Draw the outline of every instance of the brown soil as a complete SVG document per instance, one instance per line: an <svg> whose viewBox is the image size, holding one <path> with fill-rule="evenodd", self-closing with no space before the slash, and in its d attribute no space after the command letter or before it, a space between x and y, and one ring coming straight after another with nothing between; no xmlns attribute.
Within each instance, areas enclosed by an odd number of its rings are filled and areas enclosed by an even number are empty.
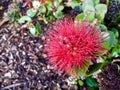
<svg viewBox="0 0 120 90"><path fill-rule="evenodd" d="M113 64L109 63L111 64L106 65L103 69L103 73L99 74L97 80L99 83L99 90L120 90L120 76L119 78L120 74L118 71L118 69L117 65Z"/></svg>

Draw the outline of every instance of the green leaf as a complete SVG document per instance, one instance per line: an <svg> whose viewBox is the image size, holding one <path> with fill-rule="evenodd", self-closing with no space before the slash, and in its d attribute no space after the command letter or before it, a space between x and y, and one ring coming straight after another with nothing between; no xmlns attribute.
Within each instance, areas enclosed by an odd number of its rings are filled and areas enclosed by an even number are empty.
<svg viewBox="0 0 120 90"><path fill-rule="evenodd" d="M46 1L47 10L50 11L52 11L54 7L50 1Z"/></svg>
<svg viewBox="0 0 120 90"><path fill-rule="evenodd" d="M86 61L84 64L86 65L84 66L85 65L81 66L81 67L80 71L77 67L76 70L77 71L79 76L82 78L84 78L85 75L91 63L90 61Z"/></svg>
<svg viewBox="0 0 120 90"><path fill-rule="evenodd" d="M52 20L53 19L53 15L50 11L47 16L48 21L49 20Z"/></svg>
<svg viewBox="0 0 120 90"><path fill-rule="evenodd" d="M98 63L94 64L89 66L91 67L89 67L87 72L86 73L87 76L90 76L91 75L98 70L105 64L103 63Z"/></svg>
<svg viewBox="0 0 120 90"><path fill-rule="evenodd" d="M107 5L103 4L98 4L95 6L97 17L100 19L98 20L103 20L105 15L107 11Z"/></svg>
<svg viewBox="0 0 120 90"><path fill-rule="evenodd" d="M82 5L82 8L84 12L85 13L93 11L95 11L94 4L92 0L85 0Z"/></svg>
<svg viewBox="0 0 120 90"><path fill-rule="evenodd" d="M41 14L45 14L46 12L47 11L45 6L44 5L40 7L38 12L37 15L38 17L40 15L41 17Z"/></svg>
<svg viewBox="0 0 120 90"><path fill-rule="evenodd" d="M53 4L54 4L55 7L58 7L59 5L59 1L55 0Z"/></svg>
<svg viewBox="0 0 120 90"><path fill-rule="evenodd" d="M116 48L116 47L112 49L111 56L114 57L119 57L120 52L120 48Z"/></svg>
<svg viewBox="0 0 120 90"><path fill-rule="evenodd" d="M62 17L62 12L58 11L57 11L53 13L54 16L59 19L60 18Z"/></svg>
<svg viewBox="0 0 120 90"><path fill-rule="evenodd" d="M78 84L81 86L85 85L84 84L84 82L82 80L78 80Z"/></svg>
<svg viewBox="0 0 120 90"><path fill-rule="evenodd" d="M15 17L16 13L14 9L13 11L11 11L7 13L9 17L9 19L12 23L15 19Z"/></svg>
<svg viewBox="0 0 120 90"><path fill-rule="evenodd" d="M93 0L84 0L83 5L83 7L89 5L94 6Z"/></svg>
<svg viewBox="0 0 120 90"><path fill-rule="evenodd" d="M13 22L17 19L21 17L18 16L21 15L17 13L20 11L19 7L15 5L15 8L8 12L7 14L9 18L10 23L11 22Z"/></svg>
<svg viewBox="0 0 120 90"><path fill-rule="evenodd" d="M93 87L87 87L87 90L95 90L95 88Z"/></svg>
<svg viewBox="0 0 120 90"><path fill-rule="evenodd" d="M82 14L78 14L75 18L75 20L82 20L84 17L84 13L80 13Z"/></svg>
<svg viewBox="0 0 120 90"><path fill-rule="evenodd" d="M95 13L93 12L89 12L87 15L87 19L89 22L93 22L93 21L95 17Z"/></svg>
<svg viewBox="0 0 120 90"><path fill-rule="evenodd" d="M71 6L74 10L75 7L80 5L81 4L76 1L76 0L72 0L70 3ZM68 4L69 6L69 3Z"/></svg>
<svg viewBox="0 0 120 90"><path fill-rule="evenodd" d="M100 0L93 0L94 5L96 5L100 3Z"/></svg>
<svg viewBox="0 0 120 90"><path fill-rule="evenodd" d="M99 13L104 13L104 15L107 11L107 5L103 4L97 4L95 7L96 11Z"/></svg>
<svg viewBox="0 0 120 90"><path fill-rule="evenodd" d="M75 0L73 0L71 1L65 2L66 5L70 7L72 7L73 10L75 7L80 5L81 4L80 0L79 2Z"/></svg>
<svg viewBox="0 0 120 90"><path fill-rule="evenodd" d="M60 7L59 5L57 11L62 11L64 8L65 7L61 5Z"/></svg>
<svg viewBox="0 0 120 90"><path fill-rule="evenodd" d="M100 24L100 26L102 30L103 31L107 31L107 27L103 24Z"/></svg>
<svg viewBox="0 0 120 90"><path fill-rule="evenodd" d="M25 23L25 21L30 22L32 21L30 17L28 16L23 16L17 21L22 24L23 23Z"/></svg>
<svg viewBox="0 0 120 90"><path fill-rule="evenodd" d="M58 0L60 4L62 1L62 0Z"/></svg>
<svg viewBox="0 0 120 90"><path fill-rule="evenodd" d="M111 30L114 34L115 38L118 38L119 37L119 33L117 29L116 28L112 28Z"/></svg>
<svg viewBox="0 0 120 90"><path fill-rule="evenodd" d="M120 55L120 45L118 44L114 46L111 50L109 57L119 57Z"/></svg>
<svg viewBox="0 0 120 90"><path fill-rule="evenodd" d="M37 11L35 9L31 8L32 9L28 9L27 12L27 16L32 17L34 17L36 15Z"/></svg>
<svg viewBox="0 0 120 90"><path fill-rule="evenodd" d="M42 14L40 13L46 13L46 7L45 6L41 6L38 13Z"/></svg>
<svg viewBox="0 0 120 90"><path fill-rule="evenodd" d="M97 82L94 78L90 77L87 77L85 80L86 84L91 87L98 87L98 83Z"/></svg>
<svg viewBox="0 0 120 90"><path fill-rule="evenodd" d="M86 15L88 12L95 12L95 10L94 6L90 5L86 5L88 6L85 6L83 10Z"/></svg>
<svg viewBox="0 0 120 90"><path fill-rule="evenodd" d="M35 26L36 30L36 33L39 34L41 33L41 26L38 21Z"/></svg>
<svg viewBox="0 0 120 90"><path fill-rule="evenodd" d="M44 16L43 15L42 20L45 21L43 22L47 24L48 22L46 17Z"/></svg>
<svg viewBox="0 0 120 90"><path fill-rule="evenodd" d="M110 31L108 34L110 35L108 36L107 34L108 38L104 40L104 45L102 46L106 48L109 49L115 45L116 45L118 41L116 40L118 39L115 39L114 33ZM105 36L105 35L104 34L104 36Z"/></svg>
<svg viewBox="0 0 120 90"><path fill-rule="evenodd" d="M31 26L33 27L29 27L29 30L32 35L35 35L36 31L36 30L35 26Z"/></svg>

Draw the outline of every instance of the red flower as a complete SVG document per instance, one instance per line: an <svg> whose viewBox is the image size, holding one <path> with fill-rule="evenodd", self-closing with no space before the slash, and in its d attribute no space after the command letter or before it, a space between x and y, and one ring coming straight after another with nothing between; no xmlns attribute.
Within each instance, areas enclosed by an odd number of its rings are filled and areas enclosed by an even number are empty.
<svg viewBox="0 0 120 90"><path fill-rule="evenodd" d="M51 0L52 4L54 1L55 0Z"/></svg>
<svg viewBox="0 0 120 90"><path fill-rule="evenodd" d="M83 68L87 66L86 62L90 62L91 60L92 59L97 57L96 53L103 53L102 46L102 38L101 30L95 30L95 25L92 25L87 22L88 21L79 22L75 23L71 20L64 19L57 22L56 23L48 32L47 36L46 36L48 40L46 43L45 50L46 51L48 52L48 57L49 63L57 69L57 70L62 71L66 73L71 72L71 73L75 72L75 68L77 68L77 70L81 70Z"/></svg>
<svg viewBox="0 0 120 90"><path fill-rule="evenodd" d="M45 0L39 0L40 2L45 3L47 1Z"/></svg>
<svg viewBox="0 0 120 90"><path fill-rule="evenodd" d="M39 0L40 2L45 3L47 1L45 0ZM49 1L54 2L54 0L51 0Z"/></svg>
<svg viewBox="0 0 120 90"><path fill-rule="evenodd" d="M25 0L25 4L29 6L30 7L32 7L32 1L30 0Z"/></svg>

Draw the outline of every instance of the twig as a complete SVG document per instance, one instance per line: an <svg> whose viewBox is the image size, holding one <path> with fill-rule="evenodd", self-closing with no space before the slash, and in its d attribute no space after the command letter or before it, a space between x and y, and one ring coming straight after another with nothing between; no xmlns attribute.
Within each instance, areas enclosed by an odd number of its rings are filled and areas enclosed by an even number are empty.
<svg viewBox="0 0 120 90"><path fill-rule="evenodd" d="M120 62L120 59L116 59L111 62L113 63Z"/></svg>
<svg viewBox="0 0 120 90"><path fill-rule="evenodd" d="M8 17L4 18L0 23L0 27L6 22L9 20Z"/></svg>
<svg viewBox="0 0 120 90"><path fill-rule="evenodd" d="M18 83L12 84L2 88L1 90L3 90L11 88L22 85L22 84L25 85L27 83L25 82L21 82L23 83Z"/></svg>

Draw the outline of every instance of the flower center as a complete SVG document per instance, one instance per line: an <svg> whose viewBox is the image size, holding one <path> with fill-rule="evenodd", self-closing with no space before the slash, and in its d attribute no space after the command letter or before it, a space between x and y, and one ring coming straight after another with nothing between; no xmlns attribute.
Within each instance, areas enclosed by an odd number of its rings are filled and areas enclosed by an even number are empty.
<svg viewBox="0 0 120 90"><path fill-rule="evenodd" d="M76 51L77 49L77 47L73 47L73 50Z"/></svg>
<svg viewBox="0 0 120 90"><path fill-rule="evenodd" d="M77 53L76 54L77 47L73 47L72 57L73 55L74 57Z"/></svg>

